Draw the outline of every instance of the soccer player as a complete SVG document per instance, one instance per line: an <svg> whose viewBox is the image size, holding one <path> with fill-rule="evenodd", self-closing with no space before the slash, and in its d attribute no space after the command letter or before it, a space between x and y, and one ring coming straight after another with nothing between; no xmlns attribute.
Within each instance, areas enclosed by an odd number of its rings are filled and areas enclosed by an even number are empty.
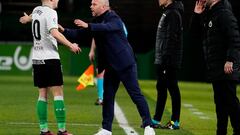
<svg viewBox="0 0 240 135"><path fill-rule="evenodd" d="M32 63L33 61L33 74L34 86L39 87L39 96L36 107L37 107L37 114L39 119L40 131L40 135L55 135L48 130L47 113L47 103L48 91L51 91L54 97L54 109L57 122L58 130L57 135L73 135L66 131L66 118L64 102L63 93L63 82L62 69L59 55L58 50L57 41L68 47L71 51L78 54L81 50L76 43L72 43L67 40L58 30L58 19L57 12L53 9L56 9L58 5L58 0L42 0L42 5L35 8L29 17L25 12L23 17L21 17L19 21L24 24L28 22L32 22L32 33L34 41L33 50Z"/></svg>

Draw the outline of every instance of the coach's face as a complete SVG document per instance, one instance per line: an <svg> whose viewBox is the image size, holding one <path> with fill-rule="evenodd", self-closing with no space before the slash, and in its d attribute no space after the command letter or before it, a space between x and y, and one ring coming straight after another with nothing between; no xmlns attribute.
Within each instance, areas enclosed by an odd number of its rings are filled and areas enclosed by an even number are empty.
<svg viewBox="0 0 240 135"><path fill-rule="evenodd" d="M92 12L92 16L97 16L101 15L104 11L104 5L102 1L100 0L92 0L91 5L90 7Z"/></svg>

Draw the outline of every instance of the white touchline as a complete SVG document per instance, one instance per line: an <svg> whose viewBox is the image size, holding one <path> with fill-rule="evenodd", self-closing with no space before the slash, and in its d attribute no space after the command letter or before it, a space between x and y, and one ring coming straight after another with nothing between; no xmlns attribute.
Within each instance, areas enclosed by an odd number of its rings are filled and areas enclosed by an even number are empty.
<svg viewBox="0 0 240 135"><path fill-rule="evenodd" d="M128 122L123 112L117 103L116 101L115 104L115 108L114 112L115 116L116 119L119 124L120 127L123 128L124 132L128 135L139 135L133 128L129 126Z"/></svg>
<svg viewBox="0 0 240 135"><path fill-rule="evenodd" d="M205 119L205 120L210 119L212 118L208 117L205 113L199 111L199 109L194 107L192 104L188 104L184 103L183 106L189 110L195 115L199 117L201 119Z"/></svg>

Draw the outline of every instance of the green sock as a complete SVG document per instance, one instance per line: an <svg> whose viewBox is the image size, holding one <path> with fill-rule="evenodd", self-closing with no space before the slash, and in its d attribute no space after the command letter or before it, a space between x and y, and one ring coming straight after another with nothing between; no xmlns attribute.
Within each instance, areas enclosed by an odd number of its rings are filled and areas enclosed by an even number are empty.
<svg viewBox="0 0 240 135"><path fill-rule="evenodd" d="M59 96L56 97L54 97L54 106L55 114L56 118L59 131L63 131L61 132L65 131L66 123L66 119L65 121L66 117L64 104L63 97Z"/></svg>
<svg viewBox="0 0 240 135"><path fill-rule="evenodd" d="M40 131L45 132L49 131L48 130L47 115L47 102L41 99L39 99L37 103L37 113L39 120Z"/></svg>

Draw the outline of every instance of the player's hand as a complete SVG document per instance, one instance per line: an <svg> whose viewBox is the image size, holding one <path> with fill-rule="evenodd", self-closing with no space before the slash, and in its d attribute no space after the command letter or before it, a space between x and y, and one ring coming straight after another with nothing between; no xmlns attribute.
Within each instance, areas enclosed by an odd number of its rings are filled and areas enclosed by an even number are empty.
<svg viewBox="0 0 240 135"><path fill-rule="evenodd" d="M95 58L95 54L94 51L90 51L89 54L89 59L92 63L93 62Z"/></svg>
<svg viewBox="0 0 240 135"><path fill-rule="evenodd" d="M63 33L65 30L64 26L63 28L60 24L58 24L58 28L59 32Z"/></svg>
<svg viewBox="0 0 240 135"><path fill-rule="evenodd" d="M25 24L29 22L31 22L32 18L32 17L24 12L24 16L20 17L19 22L23 24Z"/></svg>
<svg viewBox="0 0 240 135"><path fill-rule="evenodd" d="M79 19L75 19L74 22L75 25L79 27L88 28L88 23L85 22Z"/></svg>
<svg viewBox="0 0 240 135"><path fill-rule="evenodd" d="M224 66L224 72L227 74L231 74L233 71L233 62L231 62L227 61Z"/></svg>
<svg viewBox="0 0 240 135"><path fill-rule="evenodd" d="M197 0L195 4L194 12L198 14L201 14L205 9L206 0Z"/></svg>
<svg viewBox="0 0 240 135"><path fill-rule="evenodd" d="M75 53L78 54L81 52L81 48L77 45L79 44L74 43L70 46L70 50Z"/></svg>

